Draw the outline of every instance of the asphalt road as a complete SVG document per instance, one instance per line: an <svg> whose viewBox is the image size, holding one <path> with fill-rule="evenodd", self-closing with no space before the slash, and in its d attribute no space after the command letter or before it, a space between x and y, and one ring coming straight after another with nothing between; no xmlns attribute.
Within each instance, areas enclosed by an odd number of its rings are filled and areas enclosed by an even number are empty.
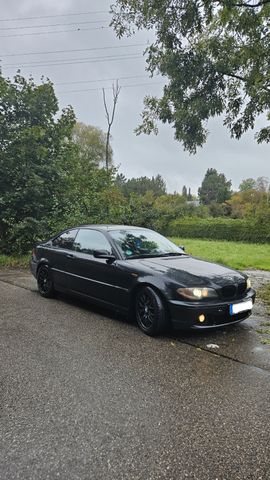
<svg viewBox="0 0 270 480"><path fill-rule="evenodd" d="M36 291L34 283L29 275L19 272L7 272L0 275L0 479L51 480L57 479L88 480L183 480L270 480L270 349L262 345L254 327L262 319L257 316L229 331L200 335L173 334L157 339L147 337L125 319L63 296L52 300L42 299ZM214 343L220 347L208 347Z"/></svg>

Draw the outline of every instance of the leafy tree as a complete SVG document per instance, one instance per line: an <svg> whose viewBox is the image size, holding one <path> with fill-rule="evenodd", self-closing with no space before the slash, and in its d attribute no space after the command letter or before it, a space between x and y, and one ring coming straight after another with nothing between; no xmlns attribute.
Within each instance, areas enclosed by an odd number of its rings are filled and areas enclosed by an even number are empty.
<svg viewBox="0 0 270 480"><path fill-rule="evenodd" d="M104 167L106 164L106 134L99 128L89 125L87 125L81 122L77 122L74 127L72 135L72 138L78 149L78 155L82 165L86 168L93 167ZM108 160L110 166L112 163L112 150L110 146L108 148Z"/></svg>
<svg viewBox="0 0 270 480"><path fill-rule="evenodd" d="M121 216L122 223L130 224L150 228L155 228L155 222L157 217L157 213L154 207L155 198L152 192L148 191L145 195L139 195L135 193L131 193L128 199L126 199L127 204L124 209L124 211Z"/></svg>
<svg viewBox="0 0 270 480"><path fill-rule="evenodd" d="M270 185L269 180L268 178L264 176L261 176L257 178L255 187L256 189L257 190L263 192L267 192L269 188Z"/></svg>
<svg viewBox="0 0 270 480"><path fill-rule="evenodd" d="M176 218L183 216L182 210L184 205L186 205L186 197L182 195L176 194L168 194L157 197L155 201L154 206L157 213L156 228L160 231L164 233L166 232L166 229L170 221Z"/></svg>
<svg viewBox="0 0 270 480"><path fill-rule="evenodd" d="M201 204L208 205L212 203L223 203L231 197L231 181L227 181L225 175L221 173L219 174L216 169L209 168L206 173L201 186L198 190L199 199Z"/></svg>
<svg viewBox="0 0 270 480"><path fill-rule="evenodd" d="M214 203L214 202L209 205L209 212L212 217L219 217L230 216L231 214L232 209L230 204L226 202L222 203Z"/></svg>
<svg viewBox="0 0 270 480"><path fill-rule="evenodd" d="M13 82L0 75L0 136L1 140L0 155L0 238L2 249L26 249L25 243L19 245L17 241L24 240L24 233L32 236L32 245L41 233L40 228L45 228L44 219L50 217L54 206L55 199L62 191L64 179L66 158L71 154L73 147L71 136L75 121L74 113L71 107L65 108L56 120L58 109L58 103L51 82L47 81L39 85L35 84L32 78L27 81L23 76L16 75Z"/></svg>
<svg viewBox="0 0 270 480"><path fill-rule="evenodd" d="M158 196L162 195L166 193L166 184L163 178L159 174L154 177L150 178L145 176L137 178L132 178L125 181L122 176L122 184L120 187L125 196L129 197L132 192L138 195L144 195L148 192L152 192L154 196ZM119 176L118 179L119 182Z"/></svg>
<svg viewBox="0 0 270 480"><path fill-rule="evenodd" d="M69 158L69 162L66 163L66 168L67 174L65 178L65 187L59 196L55 199L54 214L52 221L52 225L55 231L57 231L69 225L84 223L106 223L108 220L108 215L110 211L110 207L114 204L114 200L109 201L105 193L112 191L113 185L113 179L114 171L103 168L92 167L86 170L82 169L80 161L79 162L76 156Z"/></svg>
<svg viewBox="0 0 270 480"><path fill-rule="evenodd" d="M227 203L231 206L231 216L234 218L242 218L249 217L254 219L259 215L261 218L261 212L269 210L270 206L267 201L267 193L254 189L249 189L239 192L233 194L231 198Z"/></svg>
<svg viewBox="0 0 270 480"><path fill-rule="evenodd" d="M156 120L170 123L174 128L176 137L190 153L195 153L197 147L205 143L207 136L207 121L212 117L223 114L224 124L229 130L232 137L239 139L246 130L254 128L256 118L264 112L270 121L270 66L269 62L270 40L269 28L270 0L242 0L214 0L162 0L116 0L111 8L113 16L111 24L119 37L132 34L137 29L147 29L155 32L155 40L147 49L147 69L151 75L160 74L167 79L161 99L149 96L145 98L145 107L142 117L142 123L137 132L149 133L157 130ZM257 142L270 141L270 127L268 122L256 134Z"/></svg>
<svg viewBox="0 0 270 480"><path fill-rule="evenodd" d="M121 190L122 190L127 181L127 179L124 174L121 173L116 175L114 183L115 183L115 186Z"/></svg>
<svg viewBox="0 0 270 480"><path fill-rule="evenodd" d="M191 188L189 187L187 198L190 202L192 199Z"/></svg>
<svg viewBox="0 0 270 480"><path fill-rule="evenodd" d="M242 181L239 186L239 191L242 192L253 189L257 188L256 187L256 180L252 178L248 178L243 180Z"/></svg>
<svg viewBox="0 0 270 480"><path fill-rule="evenodd" d="M183 197L187 197L187 187L184 185L182 189L182 195Z"/></svg>

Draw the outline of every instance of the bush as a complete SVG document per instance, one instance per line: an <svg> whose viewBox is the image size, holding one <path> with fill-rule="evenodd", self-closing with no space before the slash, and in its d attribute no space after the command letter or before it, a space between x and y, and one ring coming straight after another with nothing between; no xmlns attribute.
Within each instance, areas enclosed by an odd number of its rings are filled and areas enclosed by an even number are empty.
<svg viewBox="0 0 270 480"><path fill-rule="evenodd" d="M168 227L167 234L169 236L175 236L185 238L201 238L217 240L239 241L243 242L260 243L270 243L270 226L268 222L263 222L259 223L253 220L253 222L248 220L238 219L210 218L205 219L195 218L182 218L170 222Z"/></svg>
<svg viewBox="0 0 270 480"><path fill-rule="evenodd" d="M45 240L49 237L51 232L49 231L47 223L44 221L39 221L31 217L26 217L24 220L11 227L9 231L9 241L2 250L7 254L13 254L15 253L20 255L24 254L28 252L32 249L35 244Z"/></svg>

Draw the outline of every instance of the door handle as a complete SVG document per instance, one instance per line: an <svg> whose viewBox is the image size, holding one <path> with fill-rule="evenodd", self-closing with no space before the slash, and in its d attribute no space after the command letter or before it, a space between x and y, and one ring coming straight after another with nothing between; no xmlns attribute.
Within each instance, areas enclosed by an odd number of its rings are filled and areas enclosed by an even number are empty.
<svg viewBox="0 0 270 480"><path fill-rule="evenodd" d="M66 254L66 257L69 258L74 258L74 255L72 254Z"/></svg>

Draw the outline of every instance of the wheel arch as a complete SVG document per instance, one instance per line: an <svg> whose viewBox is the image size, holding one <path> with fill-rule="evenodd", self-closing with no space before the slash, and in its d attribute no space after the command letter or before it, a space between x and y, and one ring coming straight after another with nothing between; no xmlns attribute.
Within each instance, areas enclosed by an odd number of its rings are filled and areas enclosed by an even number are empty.
<svg viewBox="0 0 270 480"><path fill-rule="evenodd" d="M36 272L37 272L38 275L38 272L42 265L43 266L47 266L49 269L49 264L48 260L44 258L45 259L41 259L38 264Z"/></svg>
<svg viewBox="0 0 270 480"><path fill-rule="evenodd" d="M150 282L146 281L142 281L144 282L138 282L133 288L130 293L129 312L129 314L133 317L134 317L135 311L135 304L136 296L139 291L145 287L149 287L153 289L160 297L165 307L168 320L170 323L170 312L167 299L163 292L155 285Z"/></svg>

